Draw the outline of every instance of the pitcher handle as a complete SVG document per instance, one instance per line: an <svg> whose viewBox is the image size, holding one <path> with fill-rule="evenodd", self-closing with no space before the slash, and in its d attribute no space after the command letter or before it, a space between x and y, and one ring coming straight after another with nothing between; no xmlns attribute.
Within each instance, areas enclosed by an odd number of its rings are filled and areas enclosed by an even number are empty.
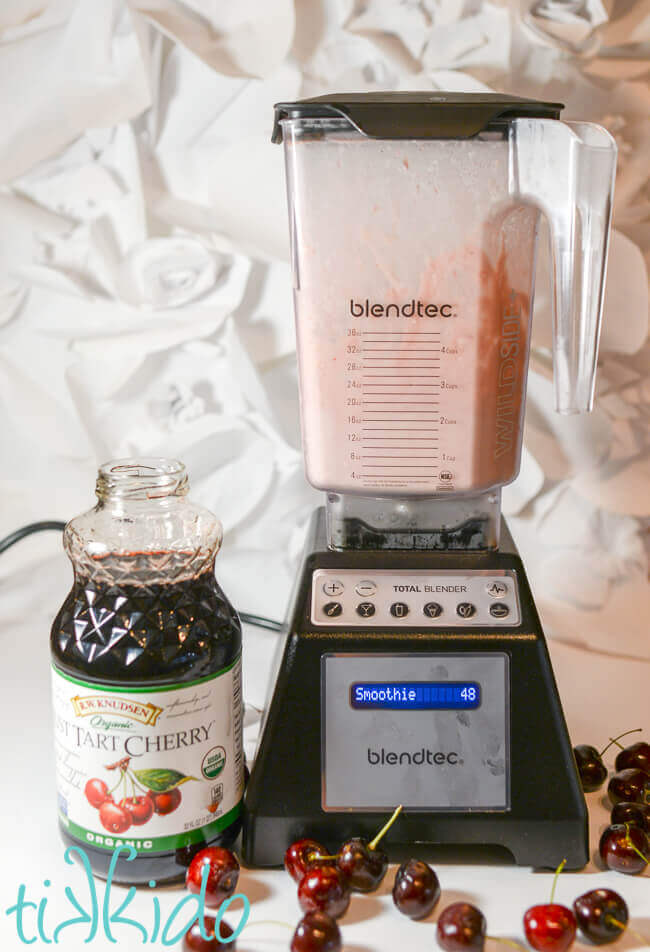
<svg viewBox="0 0 650 952"><path fill-rule="evenodd" d="M509 135L509 193L515 199L536 205L549 221L553 283L553 352L555 405L558 412L567 414L592 410L604 294L617 150L615 141L607 131L596 124L539 119L519 118L511 121Z"/></svg>

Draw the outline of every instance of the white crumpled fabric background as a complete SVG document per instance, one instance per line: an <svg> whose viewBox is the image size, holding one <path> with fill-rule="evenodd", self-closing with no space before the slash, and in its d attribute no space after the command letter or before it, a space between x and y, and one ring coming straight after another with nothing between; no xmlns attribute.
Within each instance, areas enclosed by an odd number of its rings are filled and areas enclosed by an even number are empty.
<svg viewBox="0 0 650 952"><path fill-rule="evenodd" d="M282 618L309 514L320 498L303 479L282 149L270 144L273 102L335 91L395 89L496 90L566 102L565 116L603 123L619 141L619 163L596 410L590 417L562 418L553 413L547 353L550 320L548 291L539 275L522 475L504 493L504 508L526 561L548 635L605 652L650 659L647 531L650 491L647 264L650 259L650 11L644 0L523 0L519 3L473 0L107 0L4 0L0 8L0 218L0 354L1 533L41 517L66 519L92 505L95 470L107 458L139 454L180 456L188 465L195 497L221 516L226 534L217 574L237 607ZM3 574L59 553L59 538L25 541L0 563ZM261 703L263 683L251 686L253 704Z"/></svg>

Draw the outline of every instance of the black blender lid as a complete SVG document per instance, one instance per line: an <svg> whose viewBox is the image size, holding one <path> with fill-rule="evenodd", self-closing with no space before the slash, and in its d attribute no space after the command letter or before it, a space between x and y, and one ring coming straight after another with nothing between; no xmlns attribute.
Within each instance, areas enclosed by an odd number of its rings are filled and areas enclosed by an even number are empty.
<svg viewBox="0 0 650 952"><path fill-rule="evenodd" d="M276 104L272 142L282 142L282 119L346 118L363 134L371 138L404 139L469 138L484 130L494 121L524 117L557 119L564 104L546 102L495 93L401 92L335 94Z"/></svg>

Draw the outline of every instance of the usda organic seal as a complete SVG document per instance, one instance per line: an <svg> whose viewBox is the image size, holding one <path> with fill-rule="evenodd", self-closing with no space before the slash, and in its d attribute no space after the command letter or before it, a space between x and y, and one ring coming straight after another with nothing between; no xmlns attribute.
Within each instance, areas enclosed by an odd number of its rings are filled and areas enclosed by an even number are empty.
<svg viewBox="0 0 650 952"><path fill-rule="evenodd" d="M226 763L226 752L223 746L217 746L212 748L207 752L202 761L201 770L204 777L209 780L213 779L220 775L224 768Z"/></svg>

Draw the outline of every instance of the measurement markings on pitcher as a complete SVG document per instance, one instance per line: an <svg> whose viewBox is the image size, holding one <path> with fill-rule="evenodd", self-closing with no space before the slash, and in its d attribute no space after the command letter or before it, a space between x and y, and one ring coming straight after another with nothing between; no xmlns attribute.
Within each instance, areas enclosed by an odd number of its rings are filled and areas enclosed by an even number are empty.
<svg viewBox="0 0 650 952"><path fill-rule="evenodd" d="M360 464L360 475L364 485L373 485L379 480L404 485L425 481L438 475L440 367L440 331L387 331L357 332L359 340L354 352L361 356L361 366L357 365L354 370L361 370L361 393L354 403L361 411L348 421L356 424L361 451L351 457Z"/></svg>

